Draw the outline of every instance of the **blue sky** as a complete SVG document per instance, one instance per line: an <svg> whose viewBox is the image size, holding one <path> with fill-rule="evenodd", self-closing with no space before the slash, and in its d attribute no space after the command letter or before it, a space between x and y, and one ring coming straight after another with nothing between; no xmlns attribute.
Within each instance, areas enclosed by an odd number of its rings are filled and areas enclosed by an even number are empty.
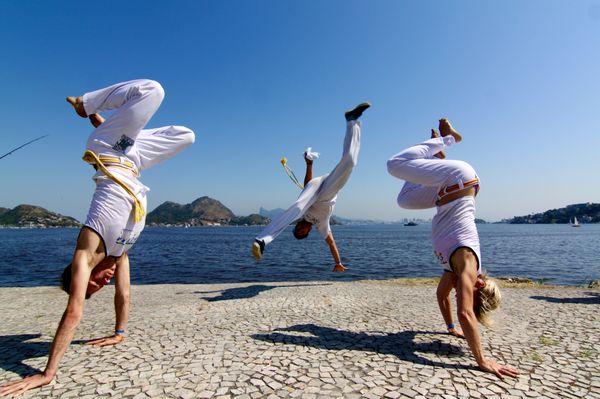
<svg viewBox="0 0 600 399"><path fill-rule="evenodd" d="M84 219L93 190L92 169L80 160L91 127L73 115L63 97L77 95L120 81L144 77L162 82L167 98L148 126L179 124L192 128L197 134L196 144L172 160L145 172L141 180L150 187L149 209L167 200L185 203L205 194L217 199L241 215L256 212L259 207L287 207L299 193L279 166L279 158L285 154L298 175L303 173L302 151L309 145L323 154L314 167L317 174L329 172L340 156L344 130L343 111L364 99L374 104L364 117L362 147L358 166L339 198L335 213L347 217L386 219L429 216L433 213L400 210L394 202L402 183L387 174L384 161L396 152L424 138L442 115L450 118L466 139L448 153L449 157L466 160L475 167L483 182L478 201L478 216L492 220L559 207L567 204L600 200L598 177L598 119L600 83L600 1L540 1L486 2L333 1L103 2L90 5L83 2L6 1L0 3L0 75L2 79L0 153L42 134L52 135L0 161L0 206L12 207L25 202Z"/></svg>

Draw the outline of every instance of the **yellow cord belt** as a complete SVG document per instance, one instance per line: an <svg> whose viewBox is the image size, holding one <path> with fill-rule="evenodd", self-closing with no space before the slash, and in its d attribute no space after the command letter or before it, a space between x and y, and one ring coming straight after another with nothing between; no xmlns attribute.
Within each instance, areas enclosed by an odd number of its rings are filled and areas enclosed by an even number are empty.
<svg viewBox="0 0 600 399"><path fill-rule="evenodd" d="M110 179L120 186L130 195L134 202L133 204L134 220L136 222L142 221L145 214L145 211L141 202L129 186L128 186L108 170L105 164L106 163L112 166L116 166L131 170L137 173L133 164L129 162L123 162L118 158L104 157L100 157L90 150L86 150L82 158L85 162L94 165Z"/></svg>

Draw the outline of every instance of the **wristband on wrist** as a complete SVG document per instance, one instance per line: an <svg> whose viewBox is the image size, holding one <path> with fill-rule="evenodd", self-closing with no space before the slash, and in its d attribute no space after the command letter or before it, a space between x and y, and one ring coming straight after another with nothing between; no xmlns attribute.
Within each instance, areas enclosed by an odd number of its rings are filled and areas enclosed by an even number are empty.
<svg viewBox="0 0 600 399"><path fill-rule="evenodd" d="M450 330L455 328L455 327L454 323L451 323L447 325L447 329Z"/></svg>
<svg viewBox="0 0 600 399"><path fill-rule="evenodd" d="M115 335L119 335L123 336L125 334L125 330L123 329L116 329L115 331Z"/></svg>

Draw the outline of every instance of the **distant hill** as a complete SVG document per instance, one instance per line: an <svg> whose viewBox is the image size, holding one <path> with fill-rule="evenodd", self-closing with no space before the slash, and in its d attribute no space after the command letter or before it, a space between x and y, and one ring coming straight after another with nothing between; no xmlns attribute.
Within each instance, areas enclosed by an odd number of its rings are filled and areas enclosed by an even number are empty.
<svg viewBox="0 0 600 399"><path fill-rule="evenodd" d="M269 223L271 219L263 216L259 214L252 214L248 216L237 216L233 218L230 222L231 225L265 225Z"/></svg>
<svg viewBox="0 0 600 399"><path fill-rule="evenodd" d="M335 220L336 223L342 225L364 225L379 224L384 223L381 221L366 219L359 219L345 218L337 215L333 215L331 220Z"/></svg>
<svg viewBox="0 0 600 399"><path fill-rule="evenodd" d="M570 223L570 220L576 216L580 223L600 223L600 203L586 203L584 204L573 204L562 208L549 210L542 213L532 214L524 216L517 216L504 221L513 224L539 224Z"/></svg>
<svg viewBox="0 0 600 399"><path fill-rule="evenodd" d="M74 218L49 211L43 208L38 206L22 204L12 209L4 208L0 208L0 226L21 227L78 227L82 225Z"/></svg>
<svg viewBox="0 0 600 399"><path fill-rule="evenodd" d="M180 204L169 201L163 203L147 215L146 221L148 225L170 225L179 226L188 225L192 226L215 225L258 225L267 224L269 219L260 215L254 214L245 217L241 216L237 216L228 208L220 202L207 196L203 196L188 204Z"/></svg>
<svg viewBox="0 0 600 399"><path fill-rule="evenodd" d="M277 208L270 210L265 209L261 206L258 213L260 215L272 219L278 216L283 213L286 210L281 208Z"/></svg>

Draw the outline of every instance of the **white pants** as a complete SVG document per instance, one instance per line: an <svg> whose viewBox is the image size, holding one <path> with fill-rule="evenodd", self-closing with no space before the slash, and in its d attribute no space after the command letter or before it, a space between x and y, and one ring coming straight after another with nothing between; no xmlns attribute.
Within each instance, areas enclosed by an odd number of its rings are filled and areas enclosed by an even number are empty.
<svg viewBox="0 0 600 399"><path fill-rule="evenodd" d="M406 181L398 197L399 206L408 209L424 209L434 207L437 199L437 194L442 187L449 186L469 181L477 177L475 170L467 163L463 161L440 159L433 157L437 153L456 142L452 136L434 138L400 152L387 161L387 165L389 174ZM481 272L481 260L479 239L475 221L475 197L462 197L447 204L437 207L437 213L432 222L432 240L435 253L445 270L452 271L449 260L454 251L461 247L467 247L472 249L478 257L479 265L479 272Z"/></svg>
<svg viewBox="0 0 600 399"><path fill-rule="evenodd" d="M317 224L317 228L322 236L330 230L329 221L337 194L345 185L357 163L360 148L361 128L360 121L348 121L347 125L343 148L342 157L331 173L312 179L305 187L296 201L283 213L275 218L271 222L256 238L268 245L293 222L301 218L309 211L312 215Z"/></svg>
<svg viewBox="0 0 600 399"><path fill-rule="evenodd" d="M98 154L110 155L126 159L134 163L139 171L146 169L174 156L195 141L195 134L189 129L182 126L169 126L152 129L142 129L158 108L164 96L164 91L158 82L147 80L134 80L84 94L84 105L86 112L90 114L116 108L115 112L101 125L93 131L88 140L87 148ZM132 214L133 199L120 186L105 176L101 171L93 177L97 184L85 225L95 230L103 238L108 256L120 256L130 248L144 228L145 220L135 223ZM148 189L139 180L117 167L109 167L112 173L116 175L131 188L146 209L146 193Z"/></svg>

